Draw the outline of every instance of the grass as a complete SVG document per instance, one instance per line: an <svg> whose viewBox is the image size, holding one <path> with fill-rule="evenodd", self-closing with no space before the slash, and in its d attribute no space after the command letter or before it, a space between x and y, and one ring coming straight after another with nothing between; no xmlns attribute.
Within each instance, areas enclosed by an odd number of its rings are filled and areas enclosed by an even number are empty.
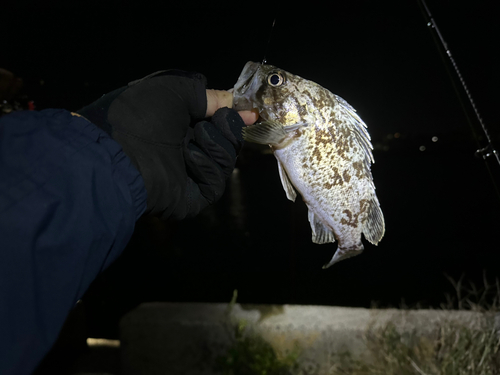
<svg viewBox="0 0 500 375"><path fill-rule="evenodd" d="M442 310L465 310L478 313L471 315L471 321L464 324L463 320L443 319L426 328L426 333L422 333L422 329L403 329L392 322L381 327L374 324L366 330L364 337L370 360L363 362L348 353L331 353L336 363L328 370L327 375L500 375L500 336L495 324L495 313L500 311L500 284L498 280L490 284L484 275L483 286L479 289L471 283L465 283L463 276L457 281L448 277L455 290L455 296L446 295L446 302L440 306ZM280 355L274 351L272 347L261 338L252 334L247 328L247 322L243 320L231 323L232 345L224 356L220 357L217 362L217 371L224 375L281 375L304 374L299 368L300 349L284 355ZM228 318L236 300L237 292L235 291L228 310Z"/></svg>
<svg viewBox="0 0 500 375"><path fill-rule="evenodd" d="M362 362L353 358L347 353L341 355L338 363L330 370L330 374L357 375L487 375L500 374L500 366L499 355L500 343L496 329L491 326L485 326L473 329L454 322L448 322L439 326L431 337L420 336L415 332L399 332L395 325L391 323L381 329L366 332L366 343L372 359L370 363Z"/></svg>
<svg viewBox="0 0 500 375"><path fill-rule="evenodd" d="M369 328L365 334L366 345L372 359L369 364L355 359L348 353L342 353L337 361L328 374L359 375L493 375L500 374L500 336L495 324L494 314L500 310L500 289L498 280L490 284L484 275L483 280L484 287L478 288L469 282L466 286L462 277L457 281L448 277L456 292L456 297L447 296L447 302L441 305L442 310L467 310L482 313L467 325L453 320L442 321L431 327L431 333L426 335L418 334L415 330L402 332L392 322L381 328Z"/></svg>
<svg viewBox="0 0 500 375"><path fill-rule="evenodd" d="M232 344L227 350L226 354L217 358L215 372L225 375L293 375L298 368L298 357L300 351L298 347L288 353L277 353L272 346L259 336L248 330L248 322L242 319L234 323L231 318L231 312L236 301L237 297L237 289L233 293L233 297L228 307L227 316L228 328Z"/></svg>
<svg viewBox="0 0 500 375"><path fill-rule="evenodd" d="M464 281L464 274L456 281L451 277L446 275L446 277L454 287L455 292L455 296L445 295L446 299L445 303L441 304L441 308L445 310L465 310L483 312L500 312L500 283L498 279L495 279L494 283L490 283L487 278L485 273L483 271L483 287L476 287L475 283L468 282L467 285Z"/></svg>

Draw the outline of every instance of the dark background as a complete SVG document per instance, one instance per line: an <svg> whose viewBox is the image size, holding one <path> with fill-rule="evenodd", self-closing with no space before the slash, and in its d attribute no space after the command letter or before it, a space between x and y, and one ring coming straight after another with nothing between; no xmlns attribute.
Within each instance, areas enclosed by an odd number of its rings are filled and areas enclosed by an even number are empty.
<svg viewBox="0 0 500 375"><path fill-rule="evenodd" d="M456 76L445 56L441 55L417 1L382 2L368 1L329 3L301 2L300 6L273 2L247 2L239 6L229 2L199 3L186 0L183 4L110 1L30 2L2 9L0 66L24 78L26 93L40 109L58 107L75 110L113 89L157 70L172 68L197 71L207 75L209 88L227 89L233 86L247 60L261 61L266 53L268 63L317 82L350 102L368 125L375 151L372 171L386 222L386 235L378 247L366 243L365 253L322 271L321 266L330 259L337 245L312 245L305 204L288 202L280 183L275 158L267 149L247 144L223 199L194 220L167 224L151 218L142 220L122 257L95 282L83 300L92 336L116 336L119 316L144 301L189 301L228 302L234 289L238 289L240 302L314 304L368 307L374 302L380 306L416 305L437 307L453 289L445 274L457 280L462 276L481 286L484 272L491 282L500 274L499 216L500 202L492 181L499 181L500 167L491 157L486 163L473 154L487 143L460 86L456 91L450 78ZM500 13L492 1L465 2L428 0L428 4L496 143L499 133L498 105ZM275 15L277 21L268 47L267 41Z"/></svg>

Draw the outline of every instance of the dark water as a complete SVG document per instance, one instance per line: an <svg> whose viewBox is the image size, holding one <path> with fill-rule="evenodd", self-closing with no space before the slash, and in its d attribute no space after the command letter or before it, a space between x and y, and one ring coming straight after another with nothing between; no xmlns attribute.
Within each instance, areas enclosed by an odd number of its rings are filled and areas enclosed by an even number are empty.
<svg viewBox="0 0 500 375"><path fill-rule="evenodd" d="M249 145L239 159L237 169L222 200L192 220L167 224L154 219L147 219L138 224L134 237L121 259L97 280L84 300L90 319L91 329L111 334L120 315L139 303L147 301L186 301L227 302L237 288L241 303L286 303L368 307L375 303L382 306L416 305L438 307L445 299L445 293L453 294L453 287L444 275L457 279L462 275L480 286L484 271L491 280L499 275L500 247L496 238L499 227L499 204L483 162L473 156L474 146L466 143L455 144L444 136L435 144L426 138L387 143L388 151L375 151L376 164L372 168L378 195L386 220L386 235L378 247L365 242L365 252L359 256L341 262L326 270L320 269L331 257L337 245L312 245L306 206L299 198L295 204L287 200L279 179L275 157L266 150ZM419 145L426 142L428 149L419 152Z"/></svg>

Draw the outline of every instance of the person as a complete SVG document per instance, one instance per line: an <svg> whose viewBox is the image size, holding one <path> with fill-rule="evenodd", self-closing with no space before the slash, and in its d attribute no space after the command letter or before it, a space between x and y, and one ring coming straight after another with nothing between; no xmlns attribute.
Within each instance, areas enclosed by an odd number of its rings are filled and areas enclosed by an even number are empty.
<svg viewBox="0 0 500 375"><path fill-rule="evenodd" d="M131 237L136 220L144 214L156 215L165 220L180 220L193 216L220 198L243 143L242 128L257 121L258 113L249 111L237 113L232 107L232 94L226 91L206 90L206 78L198 73L170 70L155 73L111 92L75 113L59 109L36 111L17 111L0 118L0 375L30 374L53 345L67 315L95 278L118 257Z"/></svg>

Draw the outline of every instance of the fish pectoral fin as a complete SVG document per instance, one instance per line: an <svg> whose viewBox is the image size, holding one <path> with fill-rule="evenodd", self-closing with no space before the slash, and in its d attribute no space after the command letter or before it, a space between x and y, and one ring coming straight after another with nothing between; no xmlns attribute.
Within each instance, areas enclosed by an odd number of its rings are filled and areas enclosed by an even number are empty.
<svg viewBox="0 0 500 375"><path fill-rule="evenodd" d="M288 133L292 132L301 128L304 127L308 126L308 124L306 123L299 123L292 125L288 125L285 127L284 128L285 132Z"/></svg>
<svg viewBox="0 0 500 375"><path fill-rule="evenodd" d="M280 178L282 183L282 185L286 193L287 198L292 201L295 202L295 201L297 194L287 175L286 171L283 166L280 162L281 161L277 160L278 164Z"/></svg>
<svg viewBox="0 0 500 375"><path fill-rule="evenodd" d="M329 229L320 221L318 219L309 207L308 216L311 227L312 233L312 242L318 244L331 243L335 242L335 237L332 231Z"/></svg>
<svg viewBox="0 0 500 375"><path fill-rule="evenodd" d="M243 128L243 136L244 140L255 143L277 145L284 141L288 134L303 127L308 126L308 123L296 123L298 124L284 126L278 122L269 120L249 126Z"/></svg>
<svg viewBox="0 0 500 375"><path fill-rule="evenodd" d="M287 137L287 133L284 128L280 123L272 121L268 121L264 122L251 125L243 128L243 136L244 140L255 143L276 145L281 143Z"/></svg>
<svg viewBox="0 0 500 375"><path fill-rule="evenodd" d="M377 198L375 196L370 203L371 209L369 213L366 221L363 228L363 233L366 239L372 244L377 245L382 238L385 232L385 224L383 215Z"/></svg>

